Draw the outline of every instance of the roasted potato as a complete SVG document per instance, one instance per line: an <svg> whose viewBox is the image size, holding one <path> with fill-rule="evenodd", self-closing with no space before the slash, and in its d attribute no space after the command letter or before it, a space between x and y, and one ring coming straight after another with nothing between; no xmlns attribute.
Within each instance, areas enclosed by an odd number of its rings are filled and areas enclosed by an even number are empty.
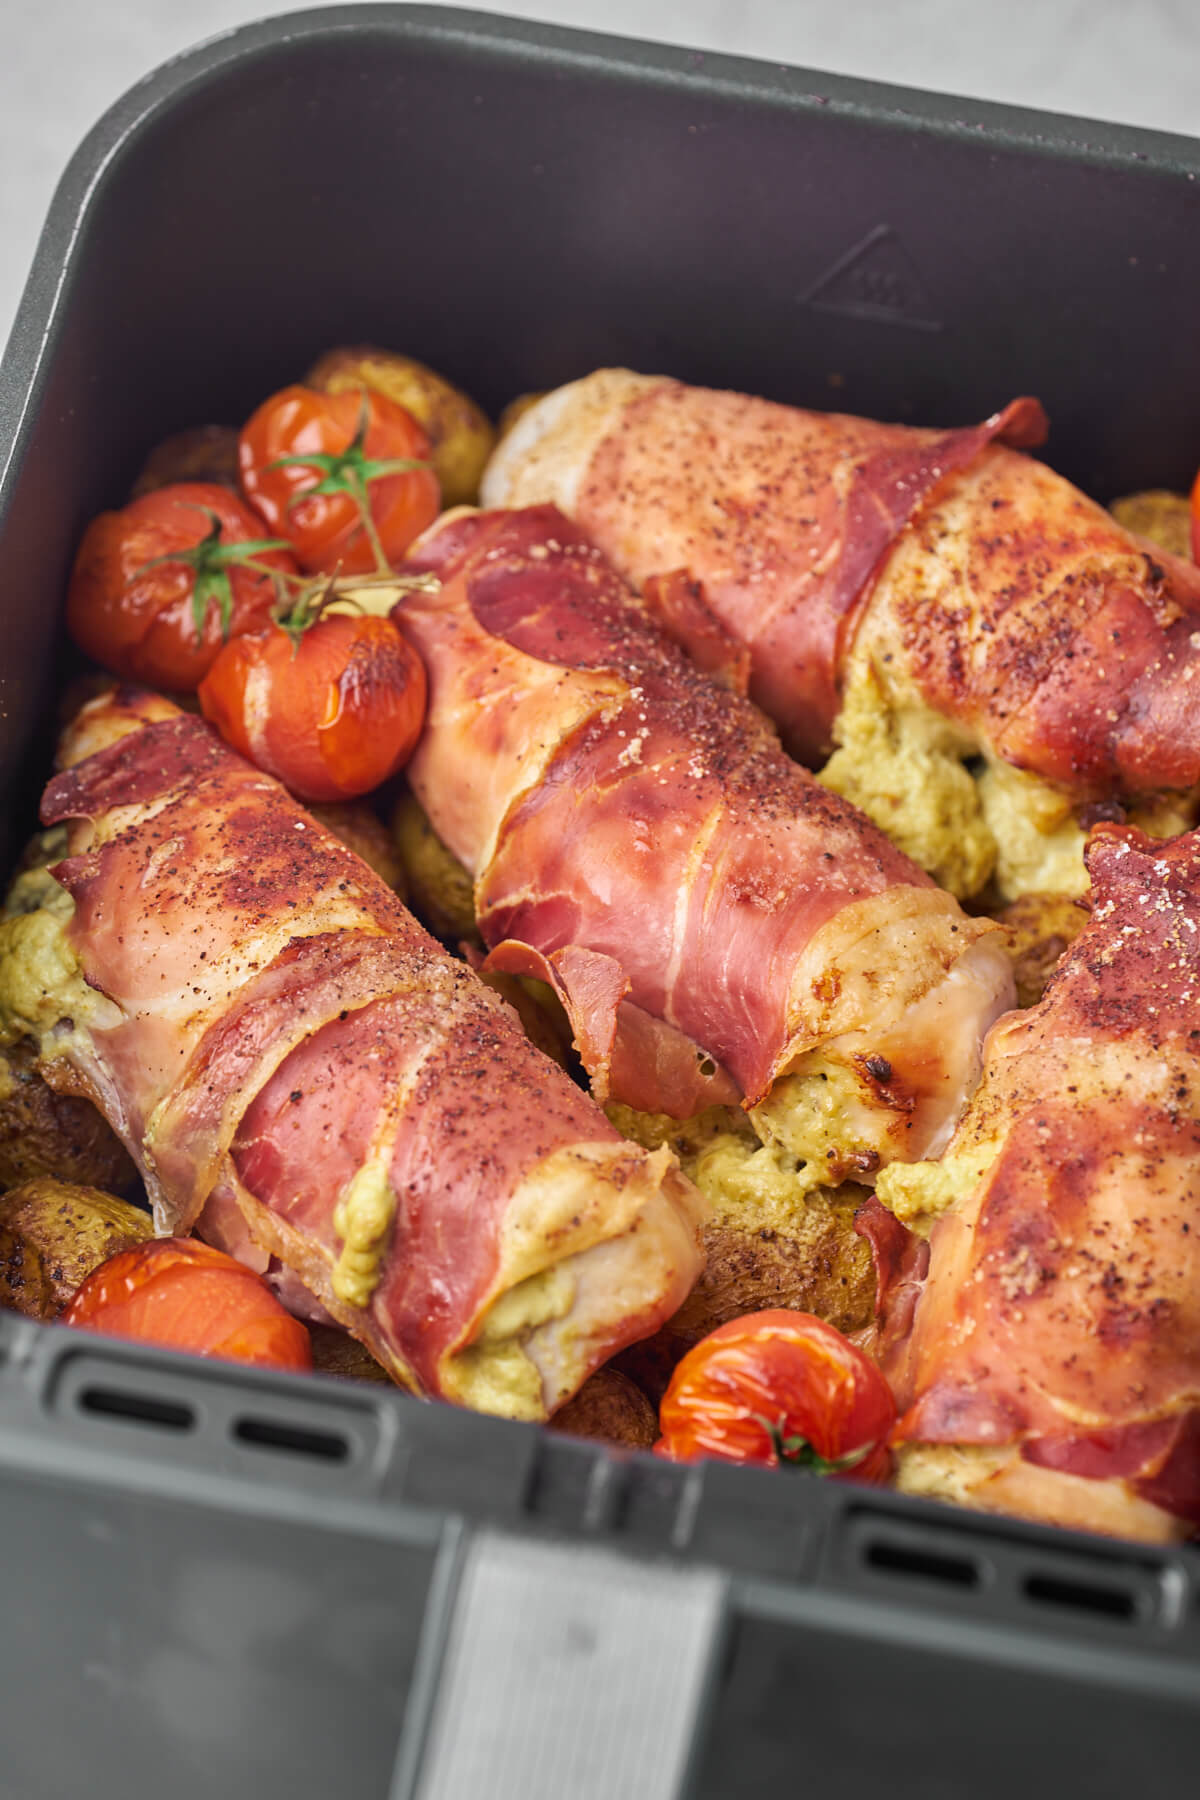
<svg viewBox="0 0 1200 1800"><path fill-rule="evenodd" d="M649 1147L668 1143L713 1210L702 1231L707 1264L693 1291L673 1318L653 1337L621 1353L616 1363L657 1402L678 1359L696 1342L725 1321L765 1308L782 1307L811 1312L848 1333L869 1324L874 1315L875 1275L869 1244L852 1229L855 1211L867 1200L866 1190L852 1184L803 1192L786 1158L758 1140L747 1118L734 1108L712 1108L684 1122L611 1104L606 1110L622 1133Z"/></svg>
<svg viewBox="0 0 1200 1800"><path fill-rule="evenodd" d="M1170 553L1191 559L1190 501L1184 496L1167 490L1150 490L1123 497L1112 502L1109 511L1122 527L1147 539Z"/></svg>
<svg viewBox="0 0 1200 1800"><path fill-rule="evenodd" d="M332 802L328 803L309 803L308 810L354 852L404 900L407 894L404 865L393 839L382 822L366 802Z"/></svg>
<svg viewBox="0 0 1200 1800"><path fill-rule="evenodd" d="M1061 895L1036 893L1025 896L993 915L1006 932L1008 952L1012 958L1019 1006L1028 1007L1040 1000L1050 977L1062 956L1086 924L1090 913L1085 905Z"/></svg>
<svg viewBox="0 0 1200 1800"><path fill-rule="evenodd" d="M238 485L238 430L229 426L207 425L176 434L163 441L152 450L135 479L129 495L131 501L169 485L182 482L210 482L236 489Z"/></svg>
<svg viewBox="0 0 1200 1800"><path fill-rule="evenodd" d="M40 941L35 928L44 912L61 918L71 910L71 900L49 873L48 865L66 854L66 828L56 827L38 834L26 846L4 900L0 930L0 1188L16 1186L44 1176L127 1195L138 1185L138 1172L121 1143L89 1099L56 1092L40 1074L34 1041L22 1035L17 1019L20 995L37 970L22 969L22 954ZM14 1018L6 1017L9 997L14 1001Z"/></svg>
<svg viewBox="0 0 1200 1800"><path fill-rule="evenodd" d="M547 390L529 392L518 396L507 404L500 416L497 427L497 442L501 441L512 429L522 416L526 413L544 397Z"/></svg>
<svg viewBox="0 0 1200 1800"><path fill-rule="evenodd" d="M432 465L439 482L444 507L477 502L481 474L495 444L495 433L489 420L476 403L441 376L410 357L368 346L335 349L322 356L304 378L307 386L332 394L366 387L400 404L417 419L430 439Z"/></svg>
<svg viewBox="0 0 1200 1800"><path fill-rule="evenodd" d="M562 1008L552 990L545 984L490 970L479 970L480 979L498 993L517 1013L523 1030L529 1041L563 1068L568 1067L571 1032Z"/></svg>
<svg viewBox="0 0 1200 1800"><path fill-rule="evenodd" d="M146 1241L154 1235L149 1214L94 1187L43 1177L23 1184L0 1197L0 1305L40 1320L57 1318L87 1275L112 1255Z"/></svg>
<svg viewBox="0 0 1200 1800"><path fill-rule="evenodd" d="M441 842L415 796L406 787L399 796L391 820L392 835L403 865L410 907L427 928L455 948L462 942L480 949L481 941L475 922L473 886L470 875ZM528 1039L563 1067L568 1065L572 1034L564 1010L552 990L543 983L492 971L480 971L481 978L515 1008Z"/></svg>
<svg viewBox="0 0 1200 1800"><path fill-rule="evenodd" d="M411 908L432 933L452 943L463 941L480 944L475 921L473 884L470 874L441 842L415 796L405 787L401 792L391 816L391 834L402 862Z"/></svg>
<svg viewBox="0 0 1200 1800"><path fill-rule="evenodd" d="M847 1333L867 1327L875 1315L875 1274L869 1245L852 1230L854 1213L867 1197L865 1189L847 1188L811 1191L804 1203L807 1216L792 1232L715 1220L701 1228L707 1265L684 1305L654 1336L625 1350L614 1361L658 1404L678 1361L695 1343L729 1320L758 1310L785 1308L812 1313Z"/></svg>
<svg viewBox="0 0 1200 1800"><path fill-rule="evenodd" d="M122 1144L91 1102L78 1096L55 1093L38 1072L32 1043L18 1043L0 1051L0 1188L20 1186L38 1178L57 1177L66 1182L128 1195L138 1186L138 1172Z"/></svg>
<svg viewBox="0 0 1200 1800"><path fill-rule="evenodd" d="M659 1436L655 1408L645 1394L630 1377L612 1366L605 1366L594 1373L573 1398L557 1411L550 1422L550 1429L573 1436L600 1440L622 1448L648 1450Z"/></svg>
<svg viewBox="0 0 1200 1800"><path fill-rule="evenodd" d="M354 1379L390 1383L392 1378L365 1347L345 1331L335 1326L310 1324L308 1328L311 1341L314 1371L346 1379Z"/></svg>
<svg viewBox="0 0 1200 1800"><path fill-rule="evenodd" d="M728 1320L755 1311L779 1307L813 1313L847 1333L869 1325L874 1312L875 1278L869 1245L853 1231L854 1213L868 1199L865 1189L820 1190L805 1202L808 1218L792 1233L765 1226L753 1230L723 1221L703 1227L707 1265L691 1295L671 1321L672 1334L696 1341Z"/></svg>

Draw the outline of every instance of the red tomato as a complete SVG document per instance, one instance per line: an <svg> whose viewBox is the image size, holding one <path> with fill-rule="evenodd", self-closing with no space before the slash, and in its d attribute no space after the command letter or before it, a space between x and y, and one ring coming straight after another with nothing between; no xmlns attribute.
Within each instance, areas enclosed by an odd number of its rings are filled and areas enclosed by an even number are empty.
<svg viewBox="0 0 1200 1800"><path fill-rule="evenodd" d="M266 547L263 522L228 488L210 483L179 483L146 494L119 511L101 514L88 526L76 558L68 590L67 619L72 636L86 654L120 677L170 691L193 691L228 637L266 624L278 596L271 576L238 564L249 556L257 564L297 576L296 563L288 551Z"/></svg>
<svg viewBox="0 0 1200 1800"><path fill-rule="evenodd" d="M239 460L242 489L273 530L291 541L298 562L306 572L371 573L399 560L410 544L436 517L440 506L439 484L429 464L430 442L412 415L382 394L363 390L329 394L295 384L260 405L240 434Z"/></svg>
<svg viewBox="0 0 1200 1800"><path fill-rule="evenodd" d="M1198 473L1191 490L1190 500L1191 550L1193 559L1200 564L1200 473Z"/></svg>
<svg viewBox="0 0 1200 1800"><path fill-rule="evenodd" d="M295 795L312 802L356 797L377 786L406 762L420 736L428 686L422 660L390 619L328 614L297 634L274 624L265 632L229 641L198 691L202 712L240 754L284 783Z"/></svg>
<svg viewBox="0 0 1200 1800"><path fill-rule="evenodd" d="M195 1240L167 1238L152 1241L110 1257L87 1277L60 1318L64 1323L175 1349L265 1366L302 1369L312 1368L311 1345L306 1327L288 1313L256 1274L229 1256Z"/></svg>
<svg viewBox="0 0 1200 1800"><path fill-rule="evenodd" d="M774 1466L788 1462L826 1474L846 1474L855 1480L883 1482L891 1471L886 1442L897 1413L888 1384L876 1365L832 1326L806 1313L778 1309L759 1312L725 1323L692 1348L676 1367L660 1408L661 1439L654 1449L672 1460L689 1461L702 1456Z"/></svg>

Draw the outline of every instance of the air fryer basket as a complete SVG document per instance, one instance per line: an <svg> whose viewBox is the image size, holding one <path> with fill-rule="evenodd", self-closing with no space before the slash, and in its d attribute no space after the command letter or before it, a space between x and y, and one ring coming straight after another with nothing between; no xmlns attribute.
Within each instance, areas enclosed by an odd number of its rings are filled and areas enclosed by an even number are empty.
<svg viewBox="0 0 1200 1800"><path fill-rule="evenodd" d="M974 421L1021 391L1040 394L1054 422L1048 459L1098 496L1189 481L1200 456L1200 232L1196 228L1200 143L429 7L351 6L275 19L202 47L154 74L111 109L79 150L55 198L0 376L0 550L6 578L0 713L8 846L29 825L50 752L65 572L85 519L119 497L153 441L190 423L238 418L334 342L381 342L419 355L492 406L609 362L851 411L932 424ZM1200 1726L1196 1554L1128 1547L782 1473L670 1465L366 1388L216 1367L0 1317L0 1512L7 1542L0 1792L31 1800L74 1794L449 1796L759 1795L836 1782L839 1795L1127 1794L1151 1773L1161 1799L1191 1791Z"/></svg>

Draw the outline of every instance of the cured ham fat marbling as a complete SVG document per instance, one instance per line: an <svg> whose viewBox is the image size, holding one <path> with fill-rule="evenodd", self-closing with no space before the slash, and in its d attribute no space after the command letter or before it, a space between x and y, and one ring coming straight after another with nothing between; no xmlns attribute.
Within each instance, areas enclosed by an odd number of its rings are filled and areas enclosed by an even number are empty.
<svg viewBox="0 0 1200 1800"><path fill-rule="evenodd" d="M93 701L69 730L42 808L45 822L70 821L70 855L52 871L74 903L56 941L62 1007L47 999L40 1062L49 1080L94 1099L139 1162L161 1234L189 1231L281 1263L406 1386L490 1411L543 1418L618 1348L652 1331L680 1305L699 1271L699 1199L666 1152L650 1153L623 1141L585 1094L525 1040L510 1009L425 934L381 880L274 782L238 758L204 722L150 696L125 693Z"/></svg>
<svg viewBox="0 0 1200 1800"><path fill-rule="evenodd" d="M486 505L557 502L641 589L658 576L686 573L731 636L749 652L752 694L777 722L791 751L816 767L838 746L823 778L858 804L953 892L976 893L990 878L1005 899L1030 891L1085 892L1081 844L1097 809L1134 814L1157 836L1179 831L1193 820L1200 774L1200 571L1131 534L1055 472L1020 452L1045 434L1038 403L1021 399L975 428L935 432L794 408L618 370L602 370L550 394L521 417L495 453L482 487Z"/></svg>
<svg viewBox="0 0 1200 1800"><path fill-rule="evenodd" d="M983 1081L942 1162L884 1172L878 1196L909 1222L931 1226L926 1277L891 1244L883 1258L883 1356L902 1411L897 1432L900 1486L988 1509L1148 1539L1182 1538L1200 1526L1200 833L1160 844L1126 828L1101 826L1088 847L1094 912L1036 1007L998 1023L988 1040Z"/></svg>
<svg viewBox="0 0 1200 1800"><path fill-rule="evenodd" d="M451 515L428 532L407 566L437 573L439 591L406 593L393 614L421 652L430 677L430 714L407 776L442 840L474 876L478 924L495 966L545 978L561 993L597 1095L682 1118L708 1104L744 1099L764 1139L786 1145L808 1185L869 1173L887 1161L937 1152L977 1078L982 1033L1011 1000L1011 973L986 921L969 919L861 815L787 758L762 713L730 687L700 672L658 625L586 535L553 507Z"/></svg>

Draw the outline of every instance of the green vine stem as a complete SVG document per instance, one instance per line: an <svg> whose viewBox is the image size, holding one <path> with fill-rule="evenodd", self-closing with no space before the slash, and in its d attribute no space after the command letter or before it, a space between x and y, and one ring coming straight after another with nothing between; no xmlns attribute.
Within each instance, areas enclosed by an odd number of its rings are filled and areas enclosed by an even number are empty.
<svg viewBox="0 0 1200 1800"><path fill-rule="evenodd" d="M370 509L369 487L371 482L390 475L431 468L426 460L411 458L371 459L365 453L365 437L369 422L368 399L364 392L355 436L348 447L340 453L314 453L281 457L266 465L264 472L293 467L309 468L322 476L318 482L293 495L288 502L288 513L302 502L320 495L347 494L356 506L380 574L388 572L390 567Z"/></svg>
<svg viewBox="0 0 1200 1800"><path fill-rule="evenodd" d="M751 1415L765 1430L776 1453L780 1465L802 1468L814 1474L825 1476L843 1472L858 1466L871 1452L875 1445L868 1443L838 1458L828 1459L820 1455L803 1435L784 1436L785 1421L782 1413L775 1422L764 1415Z"/></svg>

